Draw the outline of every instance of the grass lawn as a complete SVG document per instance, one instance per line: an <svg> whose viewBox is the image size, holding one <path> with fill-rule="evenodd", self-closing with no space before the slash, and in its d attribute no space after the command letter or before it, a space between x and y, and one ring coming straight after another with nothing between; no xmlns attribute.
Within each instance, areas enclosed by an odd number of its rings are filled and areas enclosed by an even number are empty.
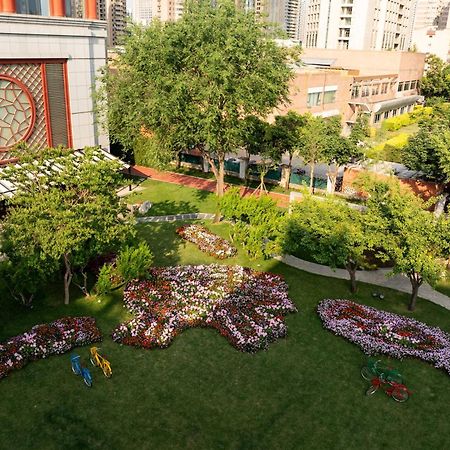
<svg viewBox="0 0 450 450"><path fill-rule="evenodd" d="M421 299L413 316L407 310L408 296L387 289L384 301L372 298L372 286L360 284L357 295L350 295L347 282L304 273L276 261L250 260L240 251L238 255L221 263L238 264L282 274L290 286L289 293L300 311L287 317L288 337L272 344L268 350L252 355L238 352L213 329L191 329L183 332L167 350L143 350L114 344L109 336L113 328L128 316L121 303L121 293L87 301L74 290L72 303L65 308L61 284L54 282L36 302L33 309L24 309L11 302L4 287L0 291L0 342L35 325L67 315L90 315L96 317L104 336L101 348L112 362L114 374L109 381L95 369L93 389L85 388L80 377L71 374L69 354L33 362L0 381L0 449L149 449L153 448L232 449L341 449L356 448L437 449L450 448L448 421L450 414L450 376L426 363L416 360L396 361L383 358L401 370L414 394L406 404L398 404L380 392L370 398L364 395L367 385L358 372L367 359L358 347L324 329L315 311L317 303L325 298L346 298L412 317L450 331L450 312ZM140 224L139 233L151 244L157 265L211 263L217 262L177 236L174 231L179 224ZM178 186L146 181L150 191L138 194L139 200L148 199L155 203L151 211L161 214L198 211L211 213L214 209L214 196ZM208 225L213 231L225 237L229 236L229 224ZM75 350L88 362L88 347Z"/></svg>

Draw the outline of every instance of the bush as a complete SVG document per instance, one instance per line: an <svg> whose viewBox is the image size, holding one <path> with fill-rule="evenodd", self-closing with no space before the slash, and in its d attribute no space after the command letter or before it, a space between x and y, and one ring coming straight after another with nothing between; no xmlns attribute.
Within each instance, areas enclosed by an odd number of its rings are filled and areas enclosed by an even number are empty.
<svg viewBox="0 0 450 450"><path fill-rule="evenodd" d="M368 158L381 160L395 162L401 162L402 158L402 150L408 143L409 135L406 133L401 133L396 136L390 139L383 143L378 145L367 151L366 155Z"/></svg>
<svg viewBox="0 0 450 450"><path fill-rule="evenodd" d="M382 123L382 129L388 131L396 131L403 127L407 126L415 122L417 120L412 119L411 115L408 113L406 113L401 115L387 119Z"/></svg>
<svg viewBox="0 0 450 450"><path fill-rule="evenodd" d="M233 239L236 239L243 247L246 252L251 258L268 257L277 252L277 247L276 242L280 232L281 220L285 213L278 208L275 201L271 197L267 196L255 197L256 196L241 197L238 188L233 188L226 192L220 201L219 208L221 213L224 218L235 222L233 233Z"/></svg>

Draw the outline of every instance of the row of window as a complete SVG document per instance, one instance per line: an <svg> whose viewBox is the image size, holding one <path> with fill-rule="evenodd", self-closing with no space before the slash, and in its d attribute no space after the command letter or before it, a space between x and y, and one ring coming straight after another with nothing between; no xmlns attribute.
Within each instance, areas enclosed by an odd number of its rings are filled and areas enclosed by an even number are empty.
<svg viewBox="0 0 450 450"><path fill-rule="evenodd" d="M412 90L417 88L418 86L419 80L413 80L409 81L399 82L398 87L398 92Z"/></svg>
<svg viewBox="0 0 450 450"><path fill-rule="evenodd" d="M310 107L319 106L322 104L328 104L335 103L336 101L336 90L330 90L330 91L310 93L308 94L307 103L307 107L312 108Z"/></svg>
<svg viewBox="0 0 450 450"><path fill-rule="evenodd" d="M374 123L379 123L383 117L384 120L399 115L412 111L414 107L413 105L408 105L410 106L404 106L400 108L395 109L386 111L382 113L375 114L374 119Z"/></svg>
<svg viewBox="0 0 450 450"><path fill-rule="evenodd" d="M382 83L371 83L360 85L362 84L354 84L352 87L351 98L353 99L361 97L367 97L373 95L385 94L388 92L389 86L394 87L395 83L384 82Z"/></svg>

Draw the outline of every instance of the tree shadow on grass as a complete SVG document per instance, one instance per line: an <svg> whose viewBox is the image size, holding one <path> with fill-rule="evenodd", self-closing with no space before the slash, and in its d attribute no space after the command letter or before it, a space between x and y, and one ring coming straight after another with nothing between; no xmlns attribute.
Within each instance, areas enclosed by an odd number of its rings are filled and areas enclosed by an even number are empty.
<svg viewBox="0 0 450 450"><path fill-rule="evenodd" d="M182 201L167 200L163 201L154 203L146 215L149 216L159 216L179 214L188 213L194 213L199 212L197 205L187 201Z"/></svg>
<svg viewBox="0 0 450 450"><path fill-rule="evenodd" d="M184 241L176 234L176 229L182 225L182 222L168 222L164 223L155 223L141 224L137 226L138 231L138 235L147 241L154 256L154 264L158 266L169 265L175 265L179 264L181 260L179 252L181 247L185 245Z"/></svg>

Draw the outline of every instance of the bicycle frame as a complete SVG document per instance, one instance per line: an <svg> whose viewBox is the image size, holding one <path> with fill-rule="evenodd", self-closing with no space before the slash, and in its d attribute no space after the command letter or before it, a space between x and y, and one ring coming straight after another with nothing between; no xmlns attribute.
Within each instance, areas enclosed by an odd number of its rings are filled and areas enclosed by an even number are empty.
<svg viewBox="0 0 450 450"><path fill-rule="evenodd" d="M104 375L108 378L112 376L112 371L110 362L105 358L101 356L98 352L99 349L96 347L91 347L90 351L91 355L91 358L90 358L92 365L97 366L103 371Z"/></svg>
<svg viewBox="0 0 450 450"><path fill-rule="evenodd" d="M90 372L89 369L82 367L80 361L80 356L75 354L74 353L71 357L71 362L72 370L74 374L82 376L84 383L89 387L93 386L92 385L92 377Z"/></svg>

